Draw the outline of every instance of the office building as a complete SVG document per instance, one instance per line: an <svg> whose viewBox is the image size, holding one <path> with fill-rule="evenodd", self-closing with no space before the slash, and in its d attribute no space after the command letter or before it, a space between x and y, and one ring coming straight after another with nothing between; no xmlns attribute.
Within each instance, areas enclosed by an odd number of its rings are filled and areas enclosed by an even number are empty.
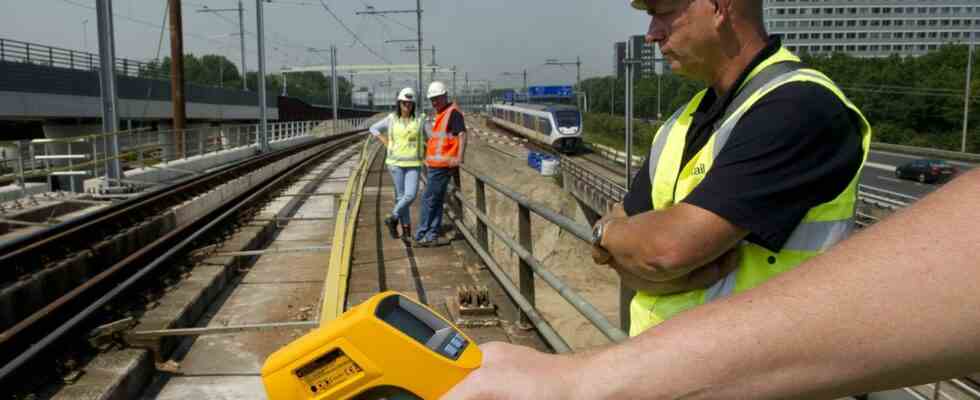
<svg viewBox="0 0 980 400"><path fill-rule="evenodd" d="M860 57L881 57L897 54L905 56L923 54L937 49L946 43L967 43L974 32L980 30L980 2L973 0L764 0L764 12L767 28L770 33L780 35L788 49L797 53L826 54L840 52Z"/></svg>

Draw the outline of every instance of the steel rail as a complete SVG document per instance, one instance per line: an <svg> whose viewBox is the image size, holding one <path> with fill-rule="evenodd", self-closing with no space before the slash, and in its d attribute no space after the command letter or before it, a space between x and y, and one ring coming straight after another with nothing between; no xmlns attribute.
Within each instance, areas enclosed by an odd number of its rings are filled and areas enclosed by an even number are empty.
<svg viewBox="0 0 980 400"><path fill-rule="evenodd" d="M234 204L226 210L215 210L211 215L221 212L216 218L202 218L194 223L177 228L115 264L0 335L0 343L5 357L12 353L17 354L0 368L0 382L8 380L19 368L64 338L67 333L74 331L101 308L184 250L202 235L234 215L246 205L252 203L273 190L283 180L324 156L340 148L358 137L353 134L334 137L308 145L295 146L299 149L306 149L327 143L327 147L266 181L261 187L224 204ZM57 311L72 316L66 321L57 321ZM106 293L91 302L84 301L102 292ZM136 270L127 277L120 273L127 270ZM241 163L240 168L249 168L253 163ZM42 338L36 342L30 343L33 338ZM265 155L256 159L269 159Z"/></svg>

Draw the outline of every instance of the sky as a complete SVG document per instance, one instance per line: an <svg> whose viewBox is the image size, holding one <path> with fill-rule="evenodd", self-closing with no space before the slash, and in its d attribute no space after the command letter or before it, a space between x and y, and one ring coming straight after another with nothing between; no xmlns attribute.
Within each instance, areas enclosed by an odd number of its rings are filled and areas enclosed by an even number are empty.
<svg viewBox="0 0 980 400"><path fill-rule="evenodd" d="M523 85L521 72L528 70L528 85L574 85L576 67L544 66L547 59L573 62L581 56L582 79L613 74L613 43L645 31L648 18L645 14L631 9L627 0L601 1L577 0L422 0L423 18L422 24L424 48L436 47L436 60L439 65L457 67L457 84L461 86L465 71L471 80L492 80L494 87L518 87ZM278 72L282 66L329 65L329 53L308 51L338 46L338 64L411 64L417 62L417 53L402 51L408 43L384 43L388 40L415 39L416 14L355 15L370 6L377 10L414 10L416 2L411 0L272 0L264 5L267 73ZM95 0L0 0L0 38L17 40L70 49L98 51ZM113 0L117 57L145 61L170 55L169 31L162 30L167 0ZM203 13L197 11L205 7L215 9L237 8L237 0L183 0L184 53L224 55L239 66L240 49L237 12ZM257 69L256 0L244 0L247 62L249 70ZM387 76L355 76L355 84L361 86ZM412 76L402 75L393 79L405 84ZM426 63L430 63L431 51L422 53Z"/></svg>

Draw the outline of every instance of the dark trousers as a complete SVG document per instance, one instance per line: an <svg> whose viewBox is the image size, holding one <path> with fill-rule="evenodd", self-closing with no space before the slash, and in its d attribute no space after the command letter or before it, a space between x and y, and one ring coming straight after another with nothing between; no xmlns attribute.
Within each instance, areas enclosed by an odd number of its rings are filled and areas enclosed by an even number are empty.
<svg viewBox="0 0 980 400"><path fill-rule="evenodd" d="M458 188L459 181L458 168L435 168L429 167L427 170L427 178L426 189L423 195L420 209L419 224L416 232L415 239L420 241L437 239L440 233L446 194L449 181L452 177Z"/></svg>

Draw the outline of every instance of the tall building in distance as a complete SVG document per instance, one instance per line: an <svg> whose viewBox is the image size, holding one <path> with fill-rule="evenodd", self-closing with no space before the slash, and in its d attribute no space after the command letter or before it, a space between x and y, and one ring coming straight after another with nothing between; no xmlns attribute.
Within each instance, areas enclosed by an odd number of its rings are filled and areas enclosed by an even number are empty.
<svg viewBox="0 0 980 400"><path fill-rule="evenodd" d="M632 49L632 54L633 58L638 59L640 63L635 65L634 71L634 79L656 78L656 74L663 72L669 73L669 68L666 63L657 61L663 58L658 46L655 44L649 44L645 42L645 35L634 35L629 37L628 41L615 43L614 48L616 77L619 79L625 79L625 65L622 60L626 58L626 52L627 48Z"/></svg>
<svg viewBox="0 0 980 400"><path fill-rule="evenodd" d="M816 54L845 53L860 57L883 57L895 54L906 56L920 55L937 49L946 43L968 43L980 28L980 3L976 0L764 0L764 14L768 32L783 37L783 44L790 50L799 54L805 53Z"/></svg>

